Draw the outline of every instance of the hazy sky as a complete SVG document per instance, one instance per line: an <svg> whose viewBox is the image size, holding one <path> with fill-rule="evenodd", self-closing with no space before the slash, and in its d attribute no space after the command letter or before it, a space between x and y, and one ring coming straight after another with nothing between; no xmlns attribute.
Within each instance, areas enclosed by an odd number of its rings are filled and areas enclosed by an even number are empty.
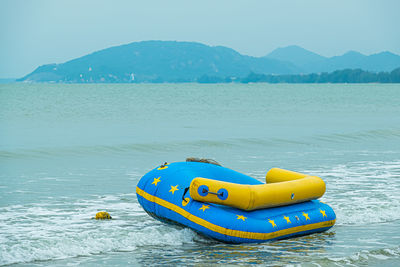
<svg viewBox="0 0 400 267"><path fill-rule="evenodd" d="M0 0L0 78L20 77L32 71L39 65L51 63L61 63L97 50L121 44L145 40L165 40L194 41L212 45L221 45L230 47L243 54L262 57L276 48L295 44L325 56L341 55L349 50L356 50L367 55L387 50L400 55L400 0L335 0L331 1L319 0L273 0L211 0L162 0L124 1L112 0L108 1L94 0Z"/></svg>

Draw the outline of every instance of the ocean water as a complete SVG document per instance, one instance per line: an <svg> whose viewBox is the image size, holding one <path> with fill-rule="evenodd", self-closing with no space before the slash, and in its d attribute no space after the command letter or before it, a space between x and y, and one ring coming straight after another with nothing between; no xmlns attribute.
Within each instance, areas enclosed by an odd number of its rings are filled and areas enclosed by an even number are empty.
<svg viewBox="0 0 400 267"><path fill-rule="evenodd" d="M218 85L182 84L85 84L73 85L51 84L2 84L0 88L0 265L24 266L187 265L241 264L323 266L400 265L400 85L392 84L303 84L224 84ZM278 167L319 176L327 182L327 190L322 200L333 207L337 215L337 224L328 232L268 243L232 245L220 243L198 235L192 231L163 224L147 215L136 201L135 187L141 176L156 166L166 162L183 161L187 157L203 157L215 159L225 166L252 176L263 181L269 168ZM109 221L91 220L97 211L107 210L116 219Z"/></svg>

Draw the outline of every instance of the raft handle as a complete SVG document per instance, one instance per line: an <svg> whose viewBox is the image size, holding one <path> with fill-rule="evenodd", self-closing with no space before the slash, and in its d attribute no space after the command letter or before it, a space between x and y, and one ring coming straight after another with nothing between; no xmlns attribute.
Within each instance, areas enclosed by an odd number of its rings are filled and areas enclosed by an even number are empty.
<svg viewBox="0 0 400 267"><path fill-rule="evenodd" d="M188 201L185 199L185 196L190 187L187 187L187 189L186 187L182 196L182 200L186 202Z"/></svg>
<svg viewBox="0 0 400 267"><path fill-rule="evenodd" d="M207 193L207 191L210 195L211 194L219 196L223 196L223 192L219 193L215 193L215 192L208 191L205 189L203 189L203 193Z"/></svg>
<svg viewBox="0 0 400 267"><path fill-rule="evenodd" d="M203 196L206 196L208 194L212 194L218 196L218 198L222 200L226 200L228 196L228 191L226 189L222 188L217 191L219 192L214 192L208 191L208 188L203 188L202 191Z"/></svg>

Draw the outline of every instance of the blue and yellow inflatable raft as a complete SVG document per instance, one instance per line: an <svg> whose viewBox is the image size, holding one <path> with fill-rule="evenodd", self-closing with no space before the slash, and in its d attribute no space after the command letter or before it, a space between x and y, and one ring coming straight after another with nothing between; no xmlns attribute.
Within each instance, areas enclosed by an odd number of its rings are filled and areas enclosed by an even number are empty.
<svg viewBox="0 0 400 267"><path fill-rule="evenodd" d="M266 178L267 183L263 183L253 178L230 169L212 164L196 162L178 162L157 167L142 177L136 188L138 200L146 212L159 220L187 226L199 233L224 242L233 243L242 243L261 242L326 231L334 225L336 216L331 207L317 200L325 191L325 183L318 177L312 176L275 168L268 172Z"/></svg>

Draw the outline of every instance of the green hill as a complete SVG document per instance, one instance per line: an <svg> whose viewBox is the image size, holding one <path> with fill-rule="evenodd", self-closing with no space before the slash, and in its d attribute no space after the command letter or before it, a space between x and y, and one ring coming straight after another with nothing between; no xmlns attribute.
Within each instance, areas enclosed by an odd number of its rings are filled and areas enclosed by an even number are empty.
<svg viewBox="0 0 400 267"><path fill-rule="evenodd" d="M247 75L251 72L278 74L291 74L300 71L293 64L273 59L263 58L258 58L242 55L230 48L219 46L213 47L198 43L190 42L158 41L144 41L109 48L60 64L52 64L41 66L31 73L18 80L21 81L48 82L193 82L203 75L209 75L219 77L242 77Z"/></svg>
<svg viewBox="0 0 400 267"><path fill-rule="evenodd" d="M17 81L38 82L93 83L126 83L147 82L151 83L166 82L225 82L238 81L252 73L256 73L273 77L301 74L330 72L347 69L360 69L368 72L387 72L400 67L400 56L388 52L384 52L368 56L352 51L340 56L327 58L297 46L291 46L277 49L264 57L252 57L241 54L232 49L221 46L208 46L200 43L190 42L162 41L143 41L109 48L60 64L51 64L40 66L36 70Z"/></svg>

